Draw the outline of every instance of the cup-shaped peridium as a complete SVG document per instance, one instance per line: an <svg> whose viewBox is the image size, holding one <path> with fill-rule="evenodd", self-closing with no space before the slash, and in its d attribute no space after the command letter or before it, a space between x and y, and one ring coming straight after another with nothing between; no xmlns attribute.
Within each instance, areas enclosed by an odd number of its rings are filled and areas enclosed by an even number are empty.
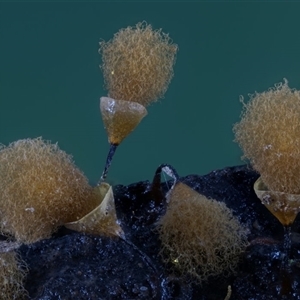
<svg viewBox="0 0 300 300"><path fill-rule="evenodd" d="M108 97L101 97L100 102L100 108L104 125L107 131L108 137L110 144L119 145L126 136L132 131L133 131L145 115L147 115L147 111L144 106L136 102L120 100L116 100Z"/></svg>
<svg viewBox="0 0 300 300"><path fill-rule="evenodd" d="M291 225L294 221L297 215L300 210L300 194L290 194L282 192L274 191L269 190L260 177L254 184L254 189L257 196L270 212L285 226Z"/></svg>
<svg viewBox="0 0 300 300"><path fill-rule="evenodd" d="M97 206L90 212L78 221L72 222L65 224L65 227L76 231L85 233L90 234L94 234L108 236L123 236L123 231L118 222L115 207L114 197L112 187L108 184L103 182L99 186L95 187L94 193L96 193L98 201Z"/></svg>

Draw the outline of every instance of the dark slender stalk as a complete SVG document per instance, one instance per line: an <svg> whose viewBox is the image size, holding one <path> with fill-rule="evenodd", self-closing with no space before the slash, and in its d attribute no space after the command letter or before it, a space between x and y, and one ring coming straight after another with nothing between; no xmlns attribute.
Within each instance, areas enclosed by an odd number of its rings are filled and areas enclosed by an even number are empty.
<svg viewBox="0 0 300 300"><path fill-rule="evenodd" d="M283 259L281 263L281 271L280 269L281 277L281 289L280 294L281 296L285 296L290 294L292 290L291 280L290 271L290 267L289 263L291 250L291 227L291 225L284 226L284 234L283 249L284 255Z"/></svg>
<svg viewBox="0 0 300 300"><path fill-rule="evenodd" d="M99 186L105 179L107 175L109 167L110 167L111 163L113 157L115 152L118 145L119 144L110 144L110 147L106 161L105 167L101 177L98 183Z"/></svg>
<svg viewBox="0 0 300 300"><path fill-rule="evenodd" d="M291 250L291 226L287 225L288 226L284 226L284 242L283 246L284 256L282 263L282 269L284 269L288 271L289 267L289 262Z"/></svg>

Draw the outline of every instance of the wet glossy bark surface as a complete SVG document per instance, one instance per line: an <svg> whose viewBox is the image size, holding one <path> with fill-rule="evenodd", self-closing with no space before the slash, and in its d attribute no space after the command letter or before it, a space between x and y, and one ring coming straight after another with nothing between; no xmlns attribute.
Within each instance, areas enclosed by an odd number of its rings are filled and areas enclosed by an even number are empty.
<svg viewBox="0 0 300 300"><path fill-rule="evenodd" d="M291 250L287 262L289 266L285 273L282 269L282 261L286 259L283 244L283 227L279 222L261 203L253 191L253 183L260 176L246 166L238 166L214 171L204 176L191 175L181 178L182 181L205 196L225 203L249 230L249 245L242 256L238 271L235 275L212 278L202 286L179 274L175 273L163 264L159 255L160 243L155 228L155 223L166 210L164 196L171 184L162 183L159 188L152 190L150 181L141 182L126 186L114 186L117 214L127 240L106 238L76 233L62 228L53 238L39 242L29 246L21 246L19 252L28 265L30 270L26 282L26 288L33 299L197 299L209 300L226 298L228 284L232 289L231 300L250 299L260 300L271 299L300 299L300 224L298 215L291 229Z"/></svg>

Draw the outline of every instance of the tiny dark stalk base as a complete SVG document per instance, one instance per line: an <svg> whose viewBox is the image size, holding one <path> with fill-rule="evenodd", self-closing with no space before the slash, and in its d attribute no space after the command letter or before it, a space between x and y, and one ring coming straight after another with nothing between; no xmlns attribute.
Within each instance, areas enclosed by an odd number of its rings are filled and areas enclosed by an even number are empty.
<svg viewBox="0 0 300 300"><path fill-rule="evenodd" d="M97 185L99 186L101 183L102 182L106 179L109 167L110 167L111 163L113 157L117 147L118 147L118 144L110 144L110 147L106 161L105 167L101 177Z"/></svg>
<svg viewBox="0 0 300 300"><path fill-rule="evenodd" d="M280 271L281 275L281 279L282 281L280 295L282 296L287 295L291 292L292 288L291 281L289 259L290 261L291 243L291 225L288 225L284 226L284 236L283 249L284 253L283 259L281 263L281 269Z"/></svg>

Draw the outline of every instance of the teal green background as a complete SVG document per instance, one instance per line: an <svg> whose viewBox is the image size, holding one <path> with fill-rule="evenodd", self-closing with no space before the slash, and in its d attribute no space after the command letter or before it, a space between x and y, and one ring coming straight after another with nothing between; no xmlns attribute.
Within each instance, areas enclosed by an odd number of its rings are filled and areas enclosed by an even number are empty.
<svg viewBox="0 0 300 300"><path fill-rule="evenodd" d="M240 159L242 154L237 144L233 142L232 125L239 120L242 106L238 96L263 91L287 77L290 87L300 88L300 3L290 2L167 2L0 2L0 143L7 144L19 139L39 137L56 142L62 149L73 155L75 162L84 172L93 185L97 182L101 174L109 147L99 110L99 98L107 94L103 87L103 79L99 66L101 59L97 51L100 39L108 40L120 29L144 20L151 24L154 29L162 28L179 46L174 77L164 98L148 108L148 115L130 136L126 138L117 150L107 179L114 184L118 183L127 184L152 178L157 167L162 163L172 164L182 176L190 174L205 174L213 170L244 163Z"/></svg>

